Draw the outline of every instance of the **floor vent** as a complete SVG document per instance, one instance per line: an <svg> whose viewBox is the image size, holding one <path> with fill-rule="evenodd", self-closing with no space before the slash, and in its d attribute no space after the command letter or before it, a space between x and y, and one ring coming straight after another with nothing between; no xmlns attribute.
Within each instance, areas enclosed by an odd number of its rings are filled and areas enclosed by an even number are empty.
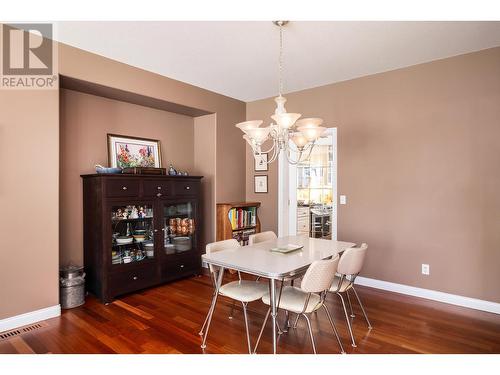
<svg viewBox="0 0 500 375"><path fill-rule="evenodd" d="M6 340L23 334L24 333L28 333L39 329L44 327L46 325L43 323L36 323L31 325L30 325L16 329L0 333L0 340Z"/></svg>

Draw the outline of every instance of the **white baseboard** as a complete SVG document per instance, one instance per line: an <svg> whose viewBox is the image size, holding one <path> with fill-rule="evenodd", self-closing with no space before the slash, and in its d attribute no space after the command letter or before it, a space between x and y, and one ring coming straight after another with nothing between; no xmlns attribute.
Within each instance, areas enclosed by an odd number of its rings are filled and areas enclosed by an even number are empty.
<svg viewBox="0 0 500 375"><path fill-rule="evenodd" d="M0 320L0 332L11 330L16 328L35 323L40 321L59 316L61 315L61 307L58 303L58 305L53 306L33 311L19 315L7 318Z"/></svg>
<svg viewBox="0 0 500 375"><path fill-rule="evenodd" d="M385 281L362 277L356 277L355 284L361 285L389 291L409 295L446 303L474 309L493 313L500 314L500 303L493 302L462 296L421 288L400 284Z"/></svg>

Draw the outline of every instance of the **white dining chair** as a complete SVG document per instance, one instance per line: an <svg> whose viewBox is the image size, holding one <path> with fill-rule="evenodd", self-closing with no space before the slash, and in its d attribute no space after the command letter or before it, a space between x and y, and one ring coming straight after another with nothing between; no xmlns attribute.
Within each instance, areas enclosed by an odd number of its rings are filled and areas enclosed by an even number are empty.
<svg viewBox="0 0 500 375"><path fill-rule="evenodd" d="M362 268L368 247L366 243L363 243L359 248L350 248L344 251L340 258L336 275L330 288L329 291L339 296L343 307L353 347L357 347L354 337L351 324L344 299L343 294L346 296L350 307L351 317L355 317L349 295L349 291L353 291L356 297L369 329L373 329L363 305L354 287L355 280Z"/></svg>
<svg viewBox="0 0 500 375"><path fill-rule="evenodd" d="M257 233L250 235L248 239L248 245L252 245L266 241L273 240L277 239L277 238L276 234L272 231L264 231L266 232Z"/></svg>
<svg viewBox="0 0 500 375"><path fill-rule="evenodd" d="M264 232L256 233L249 236L248 243L249 246L260 243L277 239L276 234L272 231L266 231ZM286 311L286 318L283 329L281 329L280 325L277 321L277 328L279 334L286 333L290 325L289 315ZM278 299L281 295L283 286L285 282L290 282L293 287L294 281L298 278L290 278L284 278L280 279L281 286L278 295ZM233 309L232 307L230 318L232 318L233 313ZM257 280L261 279L257 276Z"/></svg>
<svg viewBox="0 0 500 375"><path fill-rule="evenodd" d="M209 268L214 286L211 305L199 334L203 339L201 348L206 348L206 342L213 314L215 310L217 299L219 295L241 302L243 309L245 324L247 338L247 342L249 353L251 354L251 347L248 323L247 310L248 303L261 299L267 293L268 289L267 283L261 283L258 281L240 279L221 285L218 289L218 278L223 281L223 275L219 274L222 268L209 264ZM233 239L226 240L212 243L206 245L206 253L209 254L222 250L239 248L240 246L237 240Z"/></svg>
<svg viewBox="0 0 500 375"><path fill-rule="evenodd" d="M331 259L315 261L308 268L302 279L300 287L289 286L285 286L282 291L278 304L278 308L298 314L298 319L301 315L306 321L308 328L314 354L316 354L316 348L310 320L308 316L323 307L336 337L342 354L345 353L336 327L331 315L327 307L324 303L327 293L334 279L339 260L338 255ZM268 308L267 312L255 346L254 353L256 352L264 329L270 314L271 308ZM270 305L270 294L266 293L261 299L265 304Z"/></svg>

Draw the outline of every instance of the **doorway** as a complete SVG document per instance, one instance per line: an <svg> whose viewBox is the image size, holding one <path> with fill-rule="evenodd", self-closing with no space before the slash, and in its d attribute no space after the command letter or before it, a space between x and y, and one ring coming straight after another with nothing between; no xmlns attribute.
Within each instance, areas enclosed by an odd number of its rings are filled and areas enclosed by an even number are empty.
<svg viewBox="0 0 500 375"><path fill-rule="evenodd" d="M337 128L329 128L317 142L308 160L294 165L287 162L286 157L279 158L279 207L278 224L280 236L293 235L303 235L314 238L337 240Z"/></svg>

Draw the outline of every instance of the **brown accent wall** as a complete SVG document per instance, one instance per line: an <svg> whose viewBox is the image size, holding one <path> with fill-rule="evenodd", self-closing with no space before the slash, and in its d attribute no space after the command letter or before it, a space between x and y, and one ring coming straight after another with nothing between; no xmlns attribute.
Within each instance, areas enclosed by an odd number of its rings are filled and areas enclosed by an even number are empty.
<svg viewBox="0 0 500 375"><path fill-rule="evenodd" d="M0 292L0 319L58 304L59 231L59 91L37 91L0 91L0 127L1 157L9 162L4 165L0 189L1 209L10 214L1 216L2 234L6 234L0 249L1 262L0 283L4 286ZM58 52L59 73L63 76L96 84L154 99L217 114L217 118L216 195L218 200L242 200L245 196L244 142L233 124L245 120L245 103L240 101L72 47L59 43ZM80 170L72 170L70 178L74 181ZM64 217L76 215L65 211Z"/></svg>
<svg viewBox="0 0 500 375"><path fill-rule="evenodd" d="M156 139L160 140L163 167L167 167L171 163L179 170L194 172L194 121L192 117L172 113L160 110L69 90L64 89L60 90L60 167L60 265L72 264L83 265L83 203L81 174L95 173L94 164L107 165L107 134L110 133Z"/></svg>
<svg viewBox="0 0 500 375"><path fill-rule="evenodd" d="M347 205L339 205L338 239L369 244L369 251L362 276L492 301L500 302L500 128L500 47L298 92L287 94L287 111L324 118L328 127L338 127L338 193L347 195ZM277 230L277 164L272 164L269 173L269 195L253 194L253 160L247 148L247 170L246 199L262 201L261 220L264 230ZM272 98L247 104L247 119L268 119L274 108ZM430 276L421 275L421 263L430 263Z"/></svg>
<svg viewBox="0 0 500 375"><path fill-rule="evenodd" d="M58 305L58 224L59 136L58 113L58 90L44 91L18 90L14 91L0 90L0 156L2 161L2 176L0 180L0 224L2 239L0 246L0 319L51 306Z"/></svg>
<svg viewBox="0 0 500 375"><path fill-rule="evenodd" d="M202 229L202 248L204 249L206 244L215 241L216 194L216 176L217 138L216 123L217 121L216 114L201 116L194 118L194 173L200 175L204 176L201 182L203 191L202 216L204 221Z"/></svg>

